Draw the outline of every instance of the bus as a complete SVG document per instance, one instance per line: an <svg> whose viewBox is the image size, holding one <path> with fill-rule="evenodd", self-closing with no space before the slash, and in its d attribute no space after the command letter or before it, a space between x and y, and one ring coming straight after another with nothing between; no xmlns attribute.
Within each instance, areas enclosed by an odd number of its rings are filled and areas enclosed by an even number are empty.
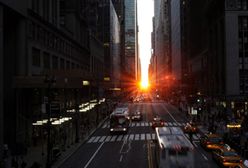
<svg viewBox="0 0 248 168"><path fill-rule="evenodd" d="M110 133L116 133L118 132L123 133L127 133L130 123L130 118L129 109L126 105L126 107L117 107L110 115Z"/></svg>
<svg viewBox="0 0 248 168"><path fill-rule="evenodd" d="M154 155L155 167L162 168L194 168L195 163L194 158L195 158L194 153L195 153L193 145L191 143L184 134L181 128L179 127L157 127L156 130L156 138L155 142Z"/></svg>

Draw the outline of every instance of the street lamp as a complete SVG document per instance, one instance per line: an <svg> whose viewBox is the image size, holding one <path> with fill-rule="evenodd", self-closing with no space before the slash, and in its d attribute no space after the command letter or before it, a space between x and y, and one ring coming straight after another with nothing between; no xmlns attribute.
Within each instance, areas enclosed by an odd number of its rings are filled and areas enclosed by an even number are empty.
<svg viewBox="0 0 248 168"><path fill-rule="evenodd" d="M56 79L53 75L52 77L47 75L46 76L44 82L48 84L48 106L47 111L48 115L47 130L48 128L47 133L48 133L47 142L47 157L46 168L50 168L51 166L51 140L50 142L51 134L51 89L52 85L56 83Z"/></svg>

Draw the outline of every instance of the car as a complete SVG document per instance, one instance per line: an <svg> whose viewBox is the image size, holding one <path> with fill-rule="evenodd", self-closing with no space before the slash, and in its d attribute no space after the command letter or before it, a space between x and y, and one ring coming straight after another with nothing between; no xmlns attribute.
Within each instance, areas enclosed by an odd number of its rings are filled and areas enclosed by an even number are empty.
<svg viewBox="0 0 248 168"><path fill-rule="evenodd" d="M208 150L215 150L223 147L221 146L224 144L222 136L218 134L213 134L209 133L211 134L206 134L201 137L200 139L200 143L202 147Z"/></svg>
<svg viewBox="0 0 248 168"><path fill-rule="evenodd" d="M197 124L194 122L189 122L184 126L183 131L186 133L197 133L198 131Z"/></svg>
<svg viewBox="0 0 248 168"><path fill-rule="evenodd" d="M217 149L213 151L212 156L215 161L222 167L226 167L239 168L244 168L243 161L240 156L236 153L237 152L229 147L223 146L222 147Z"/></svg>
<svg viewBox="0 0 248 168"><path fill-rule="evenodd" d="M132 114L131 119L132 120L137 121L141 121L142 119L142 115L140 111L136 111Z"/></svg>
<svg viewBox="0 0 248 168"><path fill-rule="evenodd" d="M157 127L163 127L165 125L165 121L161 118L157 116L153 118L152 124L152 128L155 129Z"/></svg>

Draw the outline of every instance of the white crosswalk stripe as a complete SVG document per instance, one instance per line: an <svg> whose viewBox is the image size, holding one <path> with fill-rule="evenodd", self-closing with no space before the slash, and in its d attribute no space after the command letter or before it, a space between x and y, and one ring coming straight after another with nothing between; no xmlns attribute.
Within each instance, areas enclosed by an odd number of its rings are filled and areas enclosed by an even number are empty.
<svg viewBox="0 0 248 168"><path fill-rule="evenodd" d="M175 122L172 123L174 124L172 125L177 126L177 123Z"/></svg>
<svg viewBox="0 0 248 168"><path fill-rule="evenodd" d="M140 123L137 123L136 126L140 126Z"/></svg>
<svg viewBox="0 0 248 168"><path fill-rule="evenodd" d="M149 125L152 126L152 122L149 122Z"/></svg>
<svg viewBox="0 0 248 168"><path fill-rule="evenodd" d="M112 136L107 136L107 139L106 137L105 142L109 142Z"/></svg>
<svg viewBox="0 0 248 168"><path fill-rule="evenodd" d="M103 128L106 128L107 127L107 123L103 123L105 124L101 127Z"/></svg>
<svg viewBox="0 0 248 168"><path fill-rule="evenodd" d="M99 142L103 142L105 140L106 136L102 136L100 140L99 141Z"/></svg>
<svg viewBox="0 0 248 168"><path fill-rule="evenodd" d="M117 136L116 135L112 137L110 141L113 142L115 141Z"/></svg>
<svg viewBox="0 0 248 168"><path fill-rule="evenodd" d="M135 140L139 140L139 136L140 138L139 134L135 134Z"/></svg>
<svg viewBox="0 0 248 168"><path fill-rule="evenodd" d="M178 123L177 122L178 126L182 126L182 123Z"/></svg>
<svg viewBox="0 0 248 168"><path fill-rule="evenodd" d="M140 134L140 140L145 140L145 134Z"/></svg>
<svg viewBox="0 0 248 168"><path fill-rule="evenodd" d="M168 122L168 126L172 126L173 124L170 122Z"/></svg>
<svg viewBox="0 0 248 168"><path fill-rule="evenodd" d="M96 137L93 142L96 143L101 137L100 136L96 136Z"/></svg>
<svg viewBox="0 0 248 168"><path fill-rule="evenodd" d="M198 140L199 139L194 133L193 138L193 140Z"/></svg>
<svg viewBox="0 0 248 168"><path fill-rule="evenodd" d="M131 127L134 127L135 125L135 123L132 123Z"/></svg>
<svg viewBox="0 0 248 168"><path fill-rule="evenodd" d="M152 139L155 140L156 138L155 133L152 134Z"/></svg>
<svg viewBox="0 0 248 168"><path fill-rule="evenodd" d="M147 122L146 121L145 126L149 126L149 123Z"/></svg>
<svg viewBox="0 0 248 168"><path fill-rule="evenodd" d="M96 137L95 138L94 136L90 138L87 143L91 143Z"/></svg>
<svg viewBox="0 0 248 168"><path fill-rule="evenodd" d="M134 134L130 134L129 139L129 140L133 140L134 138Z"/></svg>
<svg viewBox="0 0 248 168"><path fill-rule="evenodd" d="M144 126L144 123L142 121L141 126Z"/></svg>
<svg viewBox="0 0 248 168"><path fill-rule="evenodd" d="M151 135L150 134L146 134L146 138L147 140L151 140Z"/></svg>
<svg viewBox="0 0 248 168"><path fill-rule="evenodd" d="M123 137L123 135L119 135L117 139L117 141L121 141Z"/></svg>

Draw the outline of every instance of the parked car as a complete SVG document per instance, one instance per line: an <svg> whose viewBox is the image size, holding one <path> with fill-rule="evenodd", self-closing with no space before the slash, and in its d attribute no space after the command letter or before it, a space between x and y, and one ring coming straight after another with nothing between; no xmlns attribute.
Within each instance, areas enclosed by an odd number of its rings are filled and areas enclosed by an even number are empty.
<svg viewBox="0 0 248 168"><path fill-rule="evenodd" d="M152 128L155 129L157 127L163 127L165 125L165 121L161 118L157 116L153 118L152 124Z"/></svg>
<svg viewBox="0 0 248 168"><path fill-rule="evenodd" d="M226 167L239 168L244 168L243 160L241 158L234 150L229 147L221 146L223 147L214 150L212 154L213 158L217 163L219 165L222 167Z"/></svg>
<svg viewBox="0 0 248 168"><path fill-rule="evenodd" d="M216 134L206 134L200 138L200 143L202 147L208 150L213 150L221 148L222 144L224 144L223 139L220 135Z"/></svg>

